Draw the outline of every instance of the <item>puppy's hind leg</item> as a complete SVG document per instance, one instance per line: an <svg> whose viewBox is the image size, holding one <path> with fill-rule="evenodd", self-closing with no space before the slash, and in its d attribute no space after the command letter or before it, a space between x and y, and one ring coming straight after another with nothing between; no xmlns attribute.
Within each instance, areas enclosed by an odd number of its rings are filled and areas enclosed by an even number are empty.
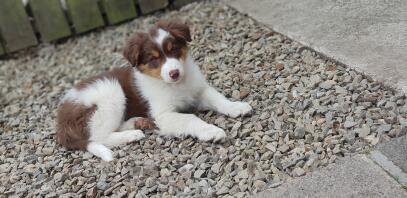
<svg viewBox="0 0 407 198"><path fill-rule="evenodd" d="M125 143L141 139L145 135L139 130L129 130L121 132L116 132L119 128L122 122L126 104L126 99L120 84L115 79L103 79L105 80L98 81L86 90L84 98L87 98L89 104L96 104L97 108L96 110L90 119L89 124L89 132L90 136L87 150L97 156L102 158L104 160L109 161L113 159L112 152L108 147L116 146Z"/></svg>

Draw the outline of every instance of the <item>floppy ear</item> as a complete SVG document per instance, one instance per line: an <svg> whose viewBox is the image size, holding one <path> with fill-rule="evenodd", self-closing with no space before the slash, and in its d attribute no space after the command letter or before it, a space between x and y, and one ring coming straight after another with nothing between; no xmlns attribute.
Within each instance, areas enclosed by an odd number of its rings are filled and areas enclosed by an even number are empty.
<svg viewBox="0 0 407 198"><path fill-rule="evenodd" d="M137 33L134 35L127 41L123 51L124 58L125 57L133 67L137 66L139 64L140 54L141 49L145 41L147 40L148 36L146 33Z"/></svg>
<svg viewBox="0 0 407 198"><path fill-rule="evenodd" d="M163 29L167 31L173 36L178 39L181 39L187 42L188 42L192 41L189 27L186 23L179 20L165 21L161 20L156 23L156 26Z"/></svg>

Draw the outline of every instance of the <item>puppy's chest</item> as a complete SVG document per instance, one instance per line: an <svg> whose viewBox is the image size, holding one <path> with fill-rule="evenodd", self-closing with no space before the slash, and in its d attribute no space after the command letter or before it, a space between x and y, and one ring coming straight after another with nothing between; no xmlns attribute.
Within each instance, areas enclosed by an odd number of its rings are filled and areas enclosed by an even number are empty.
<svg viewBox="0 0 407 198"><path fill-rule="evenodd" d="M172 100L168 101L173 105L177 107L179 109L183 109L191 107L196 105L197 100L199 93L198 95L198 90L191 87L178 87L180 88L175 88L168 91L170 92L166 92L169 94L169 98Z"/></svg>

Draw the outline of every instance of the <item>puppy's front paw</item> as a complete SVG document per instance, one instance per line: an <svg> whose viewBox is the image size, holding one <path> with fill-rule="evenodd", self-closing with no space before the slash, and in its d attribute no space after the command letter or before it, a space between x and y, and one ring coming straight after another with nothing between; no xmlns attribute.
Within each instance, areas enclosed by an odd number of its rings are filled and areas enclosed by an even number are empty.
<svg viewBox="0 0 407 198"><path fill-rule="evenodd" d="M215 142L224 139L226 136L226 134L224 130L220 128L213 125L208 125L208 127L205 127L202 131L197 134L197 138L202 141L208 141L212 140Z"/></svg>
<svg viewBox="0 0 407 198"><path fill-rule="evenodd" d="M227 115L233 118L235 118L241 115L245 115L251 112L252 108L248 103L244 102L231 102L230 106L229 104L226 111L226 113Z"/></svg>
<svg viewBox="0 0 407 198"><path fill-rule="evenodd" d="M128 130L125 135L128 143L129 143L143 139L145 136L141 130Z"/></svg>

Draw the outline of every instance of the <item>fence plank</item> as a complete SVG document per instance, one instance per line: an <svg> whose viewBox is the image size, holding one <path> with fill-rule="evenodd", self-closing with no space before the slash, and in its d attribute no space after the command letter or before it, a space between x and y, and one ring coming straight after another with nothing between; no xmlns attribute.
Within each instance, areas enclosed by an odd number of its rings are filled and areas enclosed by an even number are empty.
<svg viewBox="0 0 407 198"><path fill-rule="evenodd" d="M108 20L109 24L114 24L134 17L138 14L137 13L133 0L102 0L103 6L107 15Z"/></svg>
<svg viewBox="0 0 407 198"><path fill-rule="evenodd" d="M69 14L73 23L73 25L77 33L82 33L90 30L104 25L103 19L96 0L66 0L67 5Z"/></svg>
<svg viewBox="0 0 407 198"><path fill-rule="evenodd" d="M37 44L37 40L34 33L27 15L21 0L0 0L0 28L2 36L5 42L5 47L7 51L11 52L27 47L32 46Z"/></svg>
<svg viewBox="0 0 407 198"><path fill-rule="evenodd" d="M140 7L142 14L145 14L150 13L157 10L165 8L168 6L168 0L138 0L138 3Z"/></svg>
<svg viewBox="0 0 407 198"><path fill-rule="evenodd" d="M0 42L0 56L4 54L5 52L5 50L4 50L2 45L1 44Z"/></svg>
<svg viewBox="0 0 407 198"><path fill-rule="evenodd" d="M51 0L31 0L29 3L33 13L38 31L40 32L42 40L46 42L52 41L61 38L69 36L71 33L68 23L65 17L59 0L55 1L55 0L49 1Z"/></svg>

